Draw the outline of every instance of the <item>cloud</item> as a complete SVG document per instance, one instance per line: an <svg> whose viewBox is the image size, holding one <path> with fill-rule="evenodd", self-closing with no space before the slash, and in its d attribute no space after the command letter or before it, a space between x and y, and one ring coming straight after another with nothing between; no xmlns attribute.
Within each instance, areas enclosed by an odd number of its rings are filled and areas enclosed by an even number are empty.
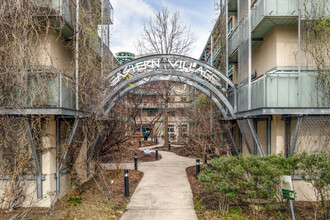
<svg viewBox="0 0 330 220"><path fill-rule="evenodd" d="M214 23L212 22L214 19L213 12L213 0L201 1L197 1L185 0L181 1L173 0L162 1L146 0L112 0L111 2L114 8L115 19L112 31L112 37L111 48L114 53L121 51L128 51L136 53L136 49L134 44L138 38L143 28L143 24L152 16L154 10L159 10L164 5L168 6L171 11L179 10L184 24L191 27L192 31L195 33L197 40L190 55L193 57L198 59L204 47Z"/></svg>
<svg viewBox="0 0 330 220"><path fill-rule="evenodd" d="M181 16L183 20L184 24L190 26L192 30L195 34L196 38L197 39L193 48L190 55L198 60L200 56L210 34L213 27L215 18L214 13L215 15L213 4L213 0L199 1L184 0L180 1L172 0L168 0L166 4L170 10L174 11L176 10L180 11Z"/></svg>
<svg viewBox="0 0 330 220"><path fill-rule="evenodd" d="M153 13L153 9L147 3L142 0L131 0L127 1L119 0L111 0L114 10L114 24L112 28L111 35L111 48L114 53L122 51L136 52L134 44L139 34L143 30L143 25L149 18Z"/></svg>

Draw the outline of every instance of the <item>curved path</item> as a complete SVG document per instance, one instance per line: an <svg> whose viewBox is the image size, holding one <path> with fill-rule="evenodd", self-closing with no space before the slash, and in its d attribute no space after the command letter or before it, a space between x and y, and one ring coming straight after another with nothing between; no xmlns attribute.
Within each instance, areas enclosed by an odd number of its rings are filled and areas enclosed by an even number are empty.
<svg viewBox="0 0 330 220"><path fill-rule="evenodd" d="M161 151L159 152L162 156L162 159L154 162L145 162L139 163L138 169L142 171L144 175L141 181L135 191L129 203L126 208L127 210L120 219L122 220L137 220L141 219L146 220L177 220L198 220L194 208L193 197L188 179L185 170L186 167L195 165L195 159L178 156L176 154L169 152Z"/></svg>

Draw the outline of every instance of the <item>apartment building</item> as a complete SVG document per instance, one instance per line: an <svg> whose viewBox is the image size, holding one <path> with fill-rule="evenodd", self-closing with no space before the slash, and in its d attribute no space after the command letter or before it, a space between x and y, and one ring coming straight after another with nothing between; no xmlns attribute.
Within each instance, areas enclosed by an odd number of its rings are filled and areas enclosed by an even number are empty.
<svg viewBox="0 0 330 220"><path fill-rule="evenodd" d="M132 92L140 102L140 103L137 107L140 111L135 120L137 125L138 126L131 131L136 131L144 136L148 136L149 140L156 138L160 139L165 137L165 95L164 91L160 91L153 86L150 86L154 88L141 88ZM172 84L169 91L167 107L168 125L168 137L171 142L179 142L186 138L188 134L190 122L189 117L186 113L185 109L191 107L191 96L189 87L184 84Z"/></svg>
<svg viewBox="0 0 330 220"><path fill-rule="evenodd" d="M90 147L92 133L85 133L83 120L88 120L88 114L98 102L97 95L92 88L102 89L101 84L104 72L108 72L119 64L109 49L110 43L110 26L113 22L113 9L109 0L96 1L92 4L88 1L82 0L78 1L60 0L55 1L43 0L7 1L2 6L0 26L3 30L0 43L2 60L0 62L1 84L0 111L2 122L1 126L3 138L0 155L1 164L0 169L0 195L3 199L0 208L6 208L20 206L40 206L49 207L55 200L69 192L73 181L79 181L73 175L72 167L81 168L83 178L88 178L86 164L92 153ZM4 29L9 22L13 24L11 29ZM19 158L23 159L27 162L17 163ZM81 164L71 164L79 159ZM13 185L12 181L21 181ZM14 185L19 188L9 188Z"/></svg>
<svg viewBox="0 0 330 220"><path fill-rule="evenodd" d="M294 153L309 152L329 152L330 99L329 92L329 75L330 61L328 52L330 37L322 27L316 35L318 22L323 18L329 18L330 1L278 0L227 0L222 2L221 12L218 21L219 25L215 27L203 51L200 59L212 65L216 65L235 83L238 92L236 113L238 126L234 127L233 131L238 149L244 154L273 154L282 153L288 156ZM228 98L234 107L234 93L229 93ZM305 199L301 191L297 199ZM296 181L296 187L303 183ZM218 35L220 28L225 30ZM222 59L226 61L215 63ZM218 38L214 39L215 34Z"/></svg>
<svg viewBox="0 0 330 220"><path fill-rule="evenodd" d="M191 107L192 99L192 92L190 87L184 84L174 83L169 83L167 88L164 84L152 83L154 84L142 86L130 92L130 94L137 105L135 110L138 110L138 114L135 118L135 126L130 125L130 128L128 133L141 135L149 140L155 140L155 138L161 139L165 137L165 104L167 105L168 125L168 137L171 142L179 142L187 137L190 123L189 118L186 113L185 109ZM117 60L122 64L130 61L137 57L141 57L142 55L136 55L130 52L118 52L116 55ZM165 90L168 89L168 100L167 104L165 100Z"/></svg>
<svg viewBox="0 0 330 220"><path fill-rule="evenodd" d="M116 53L116 58L120 64L120 65L125 63L126 62L133 60L135 58L135 54L133 53L128 52L124 51Z"/></svg>

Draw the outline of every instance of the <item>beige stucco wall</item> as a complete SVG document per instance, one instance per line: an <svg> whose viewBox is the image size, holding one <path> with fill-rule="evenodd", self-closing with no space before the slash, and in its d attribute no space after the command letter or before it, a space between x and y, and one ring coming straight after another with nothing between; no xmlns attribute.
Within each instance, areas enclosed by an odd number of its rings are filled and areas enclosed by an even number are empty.
<svg viewBox="0 0 330 220"><path fill-rule="evenodd" d="M273 29L275 30L277 37L277 55L276 53L277 59L277 66L297 66L298 64L298 26L277 26L277 27Z"/></svg>
<svg viewBox="0 0 330 220"><path fill-rule="evenodd" d="M277 49L276 45L277 31L274 29L271 31L265 36L263 41L259 43L254 47L252 49L252 72L257 72L257 77L262 75L265 72L273 68L277 65L276 59L277 55Z"/></svg>
<svg viewBox="0 0 330 220"><path fill-rule="evenodd" d="M233 27L232 25L233 31L238 25L238 17L236 16L232 16L232 23Z"/></svg>
<svg viewBox="0 0 330 220"><path fill-rule="evenodd" d="M35 40L34 50L32 51L34 56L38 57L36 65L47 66L51 66L68 75L69 76L73 76L74 65L73 62L73 58L72 41L65 41L63 37L57 32L53 31L49 31L47 35L44 31L39 33L39 38Z"/></svg>
<svg viewBox="0 0 330 220"><path fill-rule="evenodd" d="M295 193L295 200L298 201L316 201L316 197L313 186L312 185L302 180L293 180L293 186Z"/></svg>
<svg viewBox="0 0 330 220"><path fill-rule="evenodd" d="M264 37L263 41L259 43L252 48L252 72L256 71L258 76L260 76L267 71L275 67L280 66L297 66L298 40L298 31L297 26L278 26L274 28Z"/></svg>

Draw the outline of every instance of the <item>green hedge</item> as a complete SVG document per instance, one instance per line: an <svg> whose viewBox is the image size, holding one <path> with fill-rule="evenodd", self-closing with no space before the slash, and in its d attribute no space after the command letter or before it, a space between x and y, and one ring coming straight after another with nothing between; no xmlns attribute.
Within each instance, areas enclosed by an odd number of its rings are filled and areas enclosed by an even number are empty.
<svg viewBox="0 0 330 220"><path fill-rule="evenodd" d="M245 157L222 157L211 160L209 164L204 166L204 171L198 177L206 189L208 193L218 194L220 211L223 215L228 211L230 206L235 205L243 200L254 204L260 201L266 201L270 204L274 204L283 203L280 187L280 176L284 175L301 174L304 180L311 183L315 187L317 196L322 202L322 206L327 209L326 199L329 198L330 168L330 156L323 154L303 154L287 158L282 155L273 155L262 157L252 155Z"/></svg>

